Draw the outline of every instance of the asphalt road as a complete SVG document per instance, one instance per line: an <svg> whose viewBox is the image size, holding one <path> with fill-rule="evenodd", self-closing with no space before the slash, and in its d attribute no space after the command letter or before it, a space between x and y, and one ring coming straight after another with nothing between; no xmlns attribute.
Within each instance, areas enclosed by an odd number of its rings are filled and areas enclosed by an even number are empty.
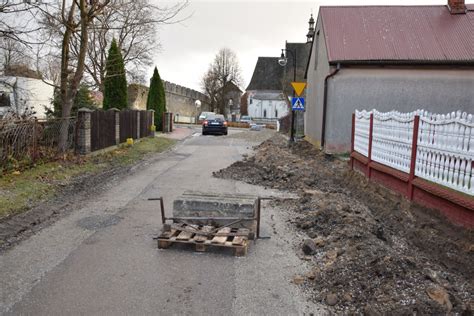
<svg viewBox="0 0 474 316"><path fill-rule="evenodd" d="M186 190L193 190L228 193L249 193L263 196L288 195L284 192L276 192L239 182L213 178L212 173L242 158L256 143L244 137L233 137L238 131L232 130L226 137L202 136L197 128L194 134L178 144L172 151L162 154L159 159L134 170L125 178L109 185L107 190L78 205L70 205L72 212L4 254L0 258L0 314L58 315L73 314L236 315L294 315L317 311L316 306L309 305L298 288L291 281L294 275L305 272L304 262L296 257L295 248L301 238L287 225L284 213L265 204L262 216L262 234L272 237L252 243L247 256L238 258L227 252L198 253L179 247L159 251L153 238L161 228L157 202L146 201L151 197L163 196L169 216L173 199Z"/></svg>

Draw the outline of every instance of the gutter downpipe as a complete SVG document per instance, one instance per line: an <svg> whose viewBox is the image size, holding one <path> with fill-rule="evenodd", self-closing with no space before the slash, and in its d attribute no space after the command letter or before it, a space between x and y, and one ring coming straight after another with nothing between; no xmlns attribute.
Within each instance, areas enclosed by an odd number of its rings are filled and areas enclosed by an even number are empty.
<svg viewBox="0 0 474 316"><path fill-rule="evenodd" d="M326 118L327 107L328 81L329 79L334 76L339 72L341 68L341 64L337 63L336 69L326 76L324 82L324 89L323 110L322 126L321 143L321 149L323 149L325 144L325 138Z"/></svg>

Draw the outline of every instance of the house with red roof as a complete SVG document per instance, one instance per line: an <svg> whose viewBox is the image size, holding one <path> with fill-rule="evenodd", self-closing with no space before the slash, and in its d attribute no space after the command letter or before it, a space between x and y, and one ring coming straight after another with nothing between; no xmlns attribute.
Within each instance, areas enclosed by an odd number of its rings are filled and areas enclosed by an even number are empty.
<svg viewBox="0 0 474 316"><path fill-rule="evenodd" d="M446 113L458 110L474 113L474 4L467 4L462 0L448 0L447 5L417 6L323 6L319 10L313 42L305 74L307 80L305 124L305 135L310 142L330 153L350 151L351 135L351 114L357 109L406 112L422 109L437 113Z"/></svg>

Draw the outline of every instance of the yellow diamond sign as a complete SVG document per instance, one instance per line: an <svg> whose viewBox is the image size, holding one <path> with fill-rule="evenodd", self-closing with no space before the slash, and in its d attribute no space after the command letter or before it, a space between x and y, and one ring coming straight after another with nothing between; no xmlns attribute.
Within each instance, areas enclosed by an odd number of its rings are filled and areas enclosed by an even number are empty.
<svg viewBox="0 0 474 316"><path fill-rule="evenodd" d="M297 96L300 96L304 90L306 85L306 83L304 82L291 82L291 84Z"/></svg>

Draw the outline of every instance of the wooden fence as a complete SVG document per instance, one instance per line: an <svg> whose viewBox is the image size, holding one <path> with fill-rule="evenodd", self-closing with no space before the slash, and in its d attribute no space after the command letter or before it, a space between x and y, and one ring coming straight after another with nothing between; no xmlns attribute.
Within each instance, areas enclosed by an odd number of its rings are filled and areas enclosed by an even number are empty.
<svg viewBox="0 0 474 316"><path fill-rule="evenodd" d="M149 111L140 111L140 137L146 137L150 136L152 132L151 129L151 125L153 125L153 112Z"/></svg>
<svg viewBox="0 0 474 316"><path fill-rule="evenodd" d="M98 110L91 113L91 151L95 151L101 149L115 145L116 145L115 133L116 125L116 114L114 110L104 111Z"/></svg>
<svg viewBox="0 0 474 316"><path fill-rule="evenodd" d="M86 109L80 109L78 113L79 119L78 135L76 146L77 152L81 154L87 154L94 151L117 145L126 141L128 138L137 139L152 135L153 115L153 111L124 110L120 111L113 109L106 111L99 110L93 111Z"/></svg>
<svg viewBox="0 0 474 316"><path fill-rule="evenodd" d="M414 191L419 188L448 200L470 210L474 209L474 120L472 114L457 112L450 113L445 115L435 114L420 110L408 113L391 112L385 113L373 111L356 111L353 115L353 125L351 163L353 169L355 165L371 179L373 170L378 173L376 178L403 193L410 199L414 199ZM463 214L459 221L474 225L474 212ZM426 200L430 199L418 192L418 197ZM461 193L456 194L449 190ZM389 173L392 178L387 177Z"/></svg>
<svg viewBox="0 0 474 316"><path fill-rule="evenodd" d="M130 110L122 110L119 115L120 117L120 143L121 143L125 142L127 138L139 139L138 138L137 121L138 111Z"/></svg>

